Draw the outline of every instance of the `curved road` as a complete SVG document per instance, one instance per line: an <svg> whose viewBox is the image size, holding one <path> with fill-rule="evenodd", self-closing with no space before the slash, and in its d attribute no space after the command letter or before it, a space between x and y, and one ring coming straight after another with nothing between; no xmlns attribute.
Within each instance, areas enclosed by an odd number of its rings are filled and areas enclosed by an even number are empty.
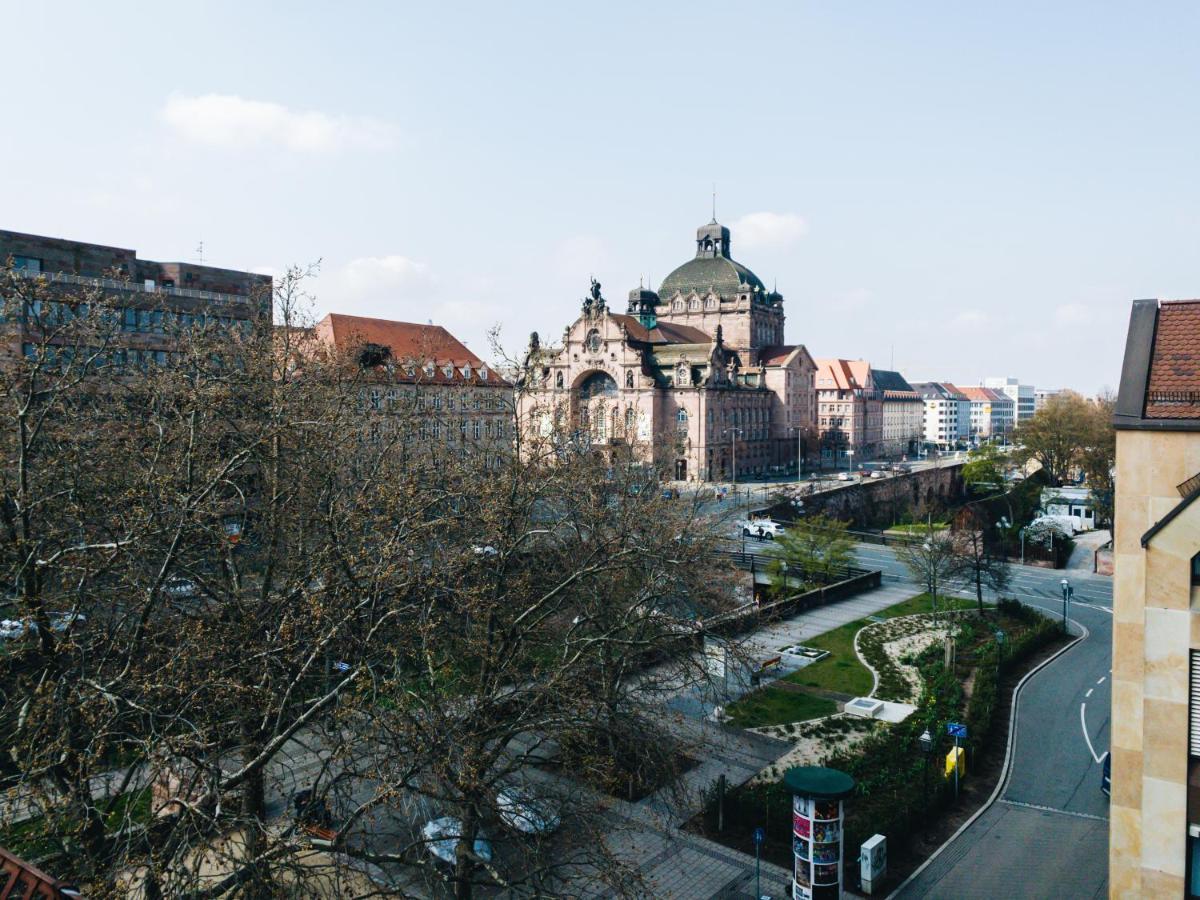
<svg viewBox="0 0 1200 900"><path fill-rule="evenodd" d="M1101 760L1109 745L1112 579L1084 572L1015 567L1012 588L1005 593L1060 617L1062 612L1060 579L1068 577L1075 590L1070 612L1072 631L1085 637L1032 677L1022 690L1017 704L1015 746L1007 780L998 800L896 893L896 897L1103 897L1107 892L1107 798L1100 792ZM907 572L887 547L858 545L860 563L883 569L887 580L908 581Z"/></svg>

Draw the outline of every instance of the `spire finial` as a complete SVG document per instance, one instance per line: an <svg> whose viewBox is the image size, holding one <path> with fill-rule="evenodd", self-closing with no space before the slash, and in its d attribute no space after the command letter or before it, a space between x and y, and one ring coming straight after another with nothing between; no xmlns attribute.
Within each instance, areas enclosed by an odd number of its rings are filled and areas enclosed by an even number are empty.
<svg viewBox="0 0 1200 900"><path fill-rule="evenodd" d="M717 223L716 210L716 193L715 182L713 182L712 189L712 222L713 224Z"/></svg>

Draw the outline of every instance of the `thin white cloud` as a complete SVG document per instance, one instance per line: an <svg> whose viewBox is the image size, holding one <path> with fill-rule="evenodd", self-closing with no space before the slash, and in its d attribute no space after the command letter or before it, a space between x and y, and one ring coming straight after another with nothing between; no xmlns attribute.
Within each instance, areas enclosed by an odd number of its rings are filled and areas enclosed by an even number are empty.
<svg viewBox="0 0 1200 900"><path fill-rule="evenodd" d="M355 258L334 273L333 283L341 296L329 300L371 304L425 299L435 292L436 281L428 265L399 254L385 256Z"/></svg>
<svg viewBox="0 0 1200 900"><path fill-rule="evenodd" d="M337 116L315 111L298 111L274 102L247 99L234 95L208 94L193 96L175 94L169 97L162 111L162 119L175 133L188 140L226 149L243 149L273 146L300 153L326 153L347 149L382 150L394 146L398 136L394 126L374 118Z"/></svg>
<svg viewBox="0 0 1200 900"><path fill-rule="evenodd" d="M750 249L769 248L782 248L794 245L808 233L808 224L801 216L790 213L781 213L762 211L747 214L734 221L731 227L732 237L735 245Z"/></svg>
<svg viewBox="0 0 1200 900"><path fill-rule="evenodd" d="M963 331L980 331L990 323L990 316L979 310L970 309L959 312L950 323L952 328Z"/></svg>

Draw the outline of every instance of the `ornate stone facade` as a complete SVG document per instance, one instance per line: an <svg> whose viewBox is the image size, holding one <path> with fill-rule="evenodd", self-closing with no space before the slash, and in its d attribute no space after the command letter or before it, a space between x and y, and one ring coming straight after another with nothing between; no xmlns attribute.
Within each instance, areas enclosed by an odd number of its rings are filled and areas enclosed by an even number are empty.
<svg viewBox="0 0 1200 900"><path fill-rule="evenodd" d="M641 287L630 292L626 313L611 312L595 280L578 318L564 330L560 346L543 346L535 332L532 337L518 406L519 426L532 435L569 435L568 440L597 449L627 444L643 462L657 464L678 480L726 480L736 466L739 476L764 475L796 468L799 449L811 440L815 424L814 363L805 347L782 345L784 317L781 294L766 289L756 275L730 258L730 230L714 222L698 228L695 257L666 276L658 293Z"/></svg>

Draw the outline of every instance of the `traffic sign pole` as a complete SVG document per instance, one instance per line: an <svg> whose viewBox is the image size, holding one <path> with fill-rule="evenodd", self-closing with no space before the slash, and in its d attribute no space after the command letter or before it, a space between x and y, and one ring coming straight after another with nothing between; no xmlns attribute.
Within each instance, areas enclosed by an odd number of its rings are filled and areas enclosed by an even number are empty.
<svg viewBox="0 0 1200 900"><path fill-rule="evenodd" d="M755 894L756 898L761 898L760 865L760 848L765 839L765 830L760 827L755 829L754 836L756 867L755 873L756 881L756 889Z"/></svg>

